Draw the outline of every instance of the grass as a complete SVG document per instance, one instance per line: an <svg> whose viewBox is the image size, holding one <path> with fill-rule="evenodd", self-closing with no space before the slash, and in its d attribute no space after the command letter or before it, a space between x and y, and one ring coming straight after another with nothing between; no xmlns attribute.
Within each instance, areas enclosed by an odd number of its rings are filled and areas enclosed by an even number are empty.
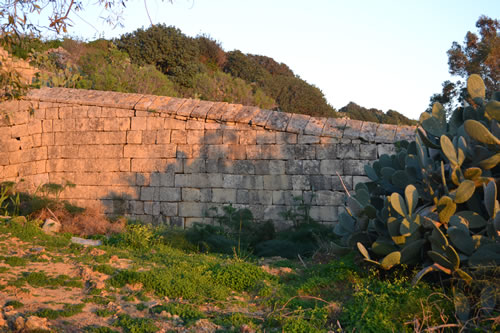
<svg viewBox="0 0 500 333"><path fill-rule="evenodd" d="M105 241L105 245L98 247L104 254L95 256L90 253L91 249L69 244L69 235L48 236L40 232L37 223L29 221L23 225L9 222L0 225L0 234L18 238L31 245L44 246L46 255L56 258L67 256L77 263L109 276L103 289L97 289L94 284L85 284L81 279L64 275L50 275L42 270L30 272L29 267L34 264L30 258L8 257L8 247L0 250L1 259L9 266L1 269L14 275L8 284L28 292L27 286L34 288L80 288L86 296L76 304L65 304L59 310L48 306L30 314L54 320L65 318L71 323L70 318L84 310L85 304L91 303L88 308L115 328L103 326L88 326L83 329L87 332L155 332L166 318L159 315L164 312L183 320L180 324L175 321L175 325L191 326L200 319L219 325L222 331L239 332L244 325L258 331L312 332L343 331L383 332L388 331L411 332L418 321L421 329L443 325L464 325L456 320L451 287L461 287L457 280L438 285L427 279L413 287L409 279L415 274L408 269L395 269L388 272L381 272L365 264L355 253L335 258L323 265L305 258L306 265L294 260L280 260L268 265L275 268L290 267L294 273L277 276L271 275L258 266L252 256L242 259L237 256L200 253L183 248L177 249L167 245L173 239L166 236L164 228L160 236L150 227L134 227ZM473 324L484 330L497 330L496 324L477 319ZM105 308L111 302L136 311L128 314ZM26 307L21 302L10 298L7 303L22 312ZM489 285L491 273L485 272L476 285ZM115 256L128 260L125 266L110 259ZM466 287L463 291L473 296L476 287ZM485 312L477 307L470 313L475 316ZM498 315L498 310L492 309L490 319ZM468 296L473 307L479 300ZM175 238L182 237L176 229Z"/></svg>

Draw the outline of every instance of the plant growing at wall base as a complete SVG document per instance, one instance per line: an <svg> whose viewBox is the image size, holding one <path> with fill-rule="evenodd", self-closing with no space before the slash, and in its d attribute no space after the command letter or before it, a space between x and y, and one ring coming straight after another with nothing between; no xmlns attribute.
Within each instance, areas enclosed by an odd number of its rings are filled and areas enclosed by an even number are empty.
<svg viewBox="0 0 500 333"><path fill-rule="evenodd" d="M427 272L438 271L458 276L469 283L473 278L465 271L480 266L500 264L500 220L497 185L500 173L500 93L495 93L492 100L486 102L484 85L479 75L472 75L468 81L468 92L475 104L457 108L448 122L442 106L437 102L430 113L422 113L415 142L403 142L398 152L392 156L384 155L371 166L366 166L365 171L371 182L356 185L355 194L347 197L346 212L341 214L334 232L342 237L339 251L356 246L367 261L388 269L401 264L420 265L424 268L416 275L414 281L418 282Z"/></svg>

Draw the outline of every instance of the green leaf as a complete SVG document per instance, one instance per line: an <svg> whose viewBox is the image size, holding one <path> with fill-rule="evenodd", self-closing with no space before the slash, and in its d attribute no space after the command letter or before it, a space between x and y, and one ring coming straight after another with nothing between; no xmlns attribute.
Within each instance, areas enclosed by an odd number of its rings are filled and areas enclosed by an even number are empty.
<svg viewBox="0 0 500 333"><path fill-rule="evenodd" d="M498 121L500 121L500 103L499 101L491 100L486 104L485 111L486 115L487 115L491 118L489 119L494 119Z"/></svg>
<svg viewBox="0 0 500 333"><path fill-rule="evenodd" d="M467 179L474 180L482 176L482 169L477 167L472 167L467 169L466 169L464 173L464 177Z"/></svg>
<svg viewBox="0 0 500 333"><path fill-rule="evenodd" d="M486 89L483 81L481 77L477 74L473 74L471 75L470 75L467 81L467 90L471 98L480 98L484 99L485 97L485 93Z"/></svg>
<svg viewBox="0 0 500 333"><path fill-rule="evenodd" d="M367 165L365 165L364 168L366 175L373 181L377 181L379 179L378 176L375 171L371 166Z"/></svg>
<svg viewBox="0 0 500 333"><path fill-rule="evenodd" d="M498 204L496 199L497 197L497 190L496 185L494 181L490 181L485 187L484 192L484 202L486 209L488 213L491 218L494 218L496 214L496 209Z"/></svg>
<svg viewBox="0 0 500 333"><path fill-rule="evenodd" d="M405 190L405 194L406 202L408 206L408 215L412 215L417 205L419 199L418 192L415 186L413 185L408 185Z"/></svg>
<svg viewBox="0 0 500 333"><path fill-rule="evenodd" d="M447 232L451 241L454 246L462 252L469 256L474 252L474 242L469 232L463 229L458 227L453 226L449 227Z"/></svg>
<svg viewBox="0 0 500 333"><path fill-rule="evenodd" d="M496 153L496 154L480 162L479 165L482 169L488 170L493 168L497 166L500 161L500 153Z"/></svg>
<svg viewBox="0 0 500 333"><path fill-rule="evenodd" d="M456 189L454 201L459 204L465 202L471 198L474 193L476 187L474 182L470 180L466 180L461 183L460 184L458 188Z"/></svg>
<svg viewBox="0 0 500 333"><path fill-rule="evenodd" d="M423 276L430 272L438 270L437 269L435 265L431 265L426 267L425 267L416 274L412 281L412 285L416 285L421 279Z"/></svg>
<svg viewBox="0 0 500 333"><path fill-rule="evenodd" d="M494 310L496 303L496 296L497 292L496 288L490 285L485 287L481 290L480 301L481 305L481 309L489 314Z"/></svg>
<svg viewBox="0 0 500 333"><path fill-rule="evenodd" d="M481 123L475 120L470 119L466 120L464 126L465 130L470 137L479 142L491 145L500 145L500 140L496 137Z"/></svg>
<svg viewBox="0 0 500 333"><path fill-rule="evenodd" d="M449 138L445 135L442 135L440 138L441 149L450 162L454 167L459 166L458 163L457 153L455 148L453 144Z"/></svg>
<svg viewBox="0 0 500 333"><path fill-rule="evenodd" d="M339 245L334 242L330 242L329 249L333 254L340 255L344 255L348 254L351 250L351 248L347 247L343 247Z"/></svg>
<svg viewBox="0 0 500 333"><path fill-rule="evenodd" d="M401 251L401 262L404 263L409 263L413 260L418 258L422 252L423 248L423 246L426 242L426 240L422 239L415 241L403 247Z"/></svg>
<svg viewBox="0 0 500 333"><path fill-rule="evenodd" d="M377 241L376 241L372 244L371 249L374 253L380 256L385 256L392 252L396 251L398 249L397 248L391 240L385 239L377 239Z"/></svg>
<svg viewBox="0 0 500 333"><path fill-rule="evenodd" d="M432 107L432 116L438 120L442 124L446 124L446 111L445 111L443 106L438 102L435 102Z"/></svg>
<svg viewBox="0 0 500 333"><path fill-rule="evenodd" d="M457 269L456 271L460 277L461 278L468 284L470 284L472 281L472 277L464 271L460 269Z"/></svg>
<svg viewBox="0 0 500 333"><path fill-rule="evenodd" d="M446 257L442 255L437 252L433 251L428 251L428 254L431 259L436 263L448 269L452 270L454 266Z"/></svg>
<svg viewBox="0 0 500 333"><path fill-rule="evenodd" d="M384 269L388 270L394 266L400 264L401 254L401 252L397 251L396 251L389 254L385 257L382 260L380 264Z"/></svg>
<svg viewBox="0 0 500 333"><path fill-rule="evenodd" d="M366 249L362 243L359 242L356 244L358 249L365 259L371 260L370 256L367 249Z"/></svg>
<svg viewBox="0 0 500 333"><path fill-rule="evenodd" d="M457 215L461 217L462 217L468 222L469 228L475 229L480 228L484 228L482 227L486 226L487 222L482 216L477 213L473 211L461 211L456 214Z"/></svg>
<svg viewBox="0 0 500 333"><path fill-rule="evenodd" d="M439 217L441 223L448 223L449 220L451 216L455 213L456 209L456 205L455 203L450 197L446 196L442 196L439 200L437 206Z"/></svg>
<svg viewBox="0 0 500 333"><path fill-rule="evenodd" d="M406 204L403 198L399 193L395 192L391 194L390 199L391 206L402 216L404 217L408 216L408 212L406 206Z"/></svg>

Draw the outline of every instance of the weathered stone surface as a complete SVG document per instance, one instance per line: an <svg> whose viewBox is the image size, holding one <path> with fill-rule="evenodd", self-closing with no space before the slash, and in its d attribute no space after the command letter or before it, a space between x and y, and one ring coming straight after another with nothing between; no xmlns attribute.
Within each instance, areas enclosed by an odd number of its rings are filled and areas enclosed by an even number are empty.
<svg viewBox="0 0 500 333"><path fill-rule="evenodd" d="M347 121L346 119L330 118L329 118L325 124L322 134L323 136L327 136L337 138L342 138L343 134Z"/></svg>
<svg viewBox="0 0 500 333"><path fill-rule="evenodd" d="M327 118L320 117L322 118L314 117L310 117L309 121L304 130L304 134L320 136L326 123L327 119Z"/></svg>
<svg viewBox="0 0 500 333"><path fill-rule="evenodd" d="M291 114L282 112L278 112L276 111L272 113L271 113L266 123L265 128L270 130L285 131L287 127L289 121L291 117Z"/></svg>
<svg viewBox="0 0 500 333"><path fill-rule="evenodd" d="M345 127L344 129L343 138L350 139L355 139L359 138L363 122L358 120L347 119Z"/></svg>

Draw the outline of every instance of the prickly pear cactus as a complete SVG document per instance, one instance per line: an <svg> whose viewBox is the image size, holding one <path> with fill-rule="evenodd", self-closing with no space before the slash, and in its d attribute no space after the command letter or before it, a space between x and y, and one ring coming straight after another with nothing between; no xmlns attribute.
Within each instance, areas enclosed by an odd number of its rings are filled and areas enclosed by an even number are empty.
<svg viewBox="0 0 500 333"><path fill-rule="evenodd" d="M400 264L419 265L424 268L415 276L415 283L425 274L434 270L457 275L467 281L472 279L462 268L484 265L498 265L500 261L500 218L497 185L500 174L500 93L495 93L492 101L485 101L485 86L479 75L472 75L468 80L468 91L473 104L458 108L448 120L443 108L438 102L433 106L432 111L421 115L415 142L401 142L397 153L391 156L382 155L379 160L364 168L371 182L357 185L353 194L348 194L346 201L346 212L339 215L339 221L334 230L341 238L341 244L335 245L339 254L353 247L358 249L367 261L388 269Z"/></svg>

